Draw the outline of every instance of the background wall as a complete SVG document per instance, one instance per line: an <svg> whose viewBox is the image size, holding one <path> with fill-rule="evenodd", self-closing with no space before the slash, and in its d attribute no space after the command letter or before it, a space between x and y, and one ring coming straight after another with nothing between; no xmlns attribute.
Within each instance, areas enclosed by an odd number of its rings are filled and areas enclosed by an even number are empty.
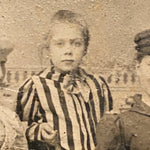
<svg viewBox="0 0 150 150"><path fill-rule="evenodd" d="M150 1L148 0L141 1L137 0L74 0L75 1L69 0L0 0L0 37L6 37L10 39L15 46L15 50L13 52L9 57L7 65L10 67L36 67L40 65L40 60L37 53L38 49L38 45L42 43L43 37L47 32L49 28L50 20L51 16L59 9L68 9L82 14L87 21L89 25L91 36L91 40L89 48L89 52L85 60L85 64L89 63L88 64L89 68L98 72L104 69L100 69L103 67L107 69L114 67L118 69L123 66L131 66L133 61L134 53L134 44L133 40L136 33L141 31L150 27L150 20L149 22L150 14ZM98 64L95 66L94 64Z"/></svg>

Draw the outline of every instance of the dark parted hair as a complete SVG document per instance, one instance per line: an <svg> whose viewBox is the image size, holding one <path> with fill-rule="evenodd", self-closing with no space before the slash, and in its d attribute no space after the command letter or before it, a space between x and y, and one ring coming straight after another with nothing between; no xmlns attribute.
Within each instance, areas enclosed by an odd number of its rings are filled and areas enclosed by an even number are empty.
<svg viewBox="0 0 150 150"><path fill-rule="evenodd" d="M141 53L138 52L136 55L136 61L140 63L141 63L143 58L146 56L150 56L150 55L145 54Z"/></svg>
<svg viewBox="0 0 150 150"><path fill-rule="evenodd" d="M51 26L57 21L65 23L66 22L67 22L79 25L81 28L82 35L84 39L85 47L86 52L89 44L90 36L87 24L86 22L80 14L72 12L73 11L67 10L60 10L56 12L53 16L51 20ZM50 32L49 33L50 35Z"/></svg>
<svg viewBox="0 0 150 150"><path fill-rule="evenodd" d="M136 60L140 63L141 63L143 58L146 56L150 56L150 29L146 29L148 30L145 30L135 35L134 41L136 44L135 48L137 51L136 56Z"/></svg>

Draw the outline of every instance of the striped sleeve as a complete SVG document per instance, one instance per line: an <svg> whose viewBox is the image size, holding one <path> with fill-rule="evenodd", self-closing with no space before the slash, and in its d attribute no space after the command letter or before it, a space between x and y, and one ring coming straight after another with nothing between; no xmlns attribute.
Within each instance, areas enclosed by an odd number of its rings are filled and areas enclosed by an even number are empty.
<svg viewBox="0 0 150 150"><path fill-rule="evenodd" d="M35 122L34 122L27 128L26 132L26 136L29 142L30 141L41 141L41 135L40 124Z"/></svg>
<svg viewBox="0 0 150 150"><path fill-rule="evenodd" d="M96 118L99 120L96 122L99 122L101 118L106 113L104 112L111 111L113 108L113 101L109 87L106 82L104 78L101 76L94 75L95 81L94 80L97 90L97 94L99 98L99 104L98 102L100 114L99 116L98 114L96 115L100 117ZM98 112L98 108L97 110L96 114Z"/></svg>
<svg viewBox="0 0 150 150"><path fill-rule="evenodd" d="M34 117L34 121L29 125L26 131L26 136L29 142L30 141L43 141L42 134L42 125L44 124L48 124L46 121L45 117L41 114L40 110L38 110L38 111Z"/></svg>
<svg viewBox="0 0 150 150"><path fill-rule="evenodd" d="M113 108L113 101L111 93L109 87L103 77L99 76L100 82L102 82L101 85L102 90L104 99L105 99L105 111L111 111Z"/></svg>
<svg viewBox="0 0 150 150"><path fill-rule="evenodd" d="M19 115L21 121L28 121L28 125L29 125L26 131L26 136L29 141L34 141L41 140L41 137L40 124L42 124L42 122L46 122L46 120L44 116L44 111L40 106L39 100L35 86L32 80L30 79L25 82L25 83L19 90L17 98L17 110L16 110L18 115Z"/></svg>
<svg viewBox="0 0 150 150"><path fill-rule="evenodd" d="M17 97L17 107L16 111L19 116L21 121L28 121L32 119L36 112L39 104L38 99L38 97L36 93L37 93L33 82L31 79L28 79L19 90Z"/></svg>
<svg viewBox="0 0 150 150"><path fill-rule="evenodd" d="M103 118L104 113L107 111L108 111L112 110L113 106L113 100L111 94L111 93L107 84L103 77L101 77L95 74L93 75L85 73L87 77L86 76L86 81L89 86L91 91L90 94L90 104L93 111L93 117L95 121L96 125L100 120L102 116Z"/></svg>

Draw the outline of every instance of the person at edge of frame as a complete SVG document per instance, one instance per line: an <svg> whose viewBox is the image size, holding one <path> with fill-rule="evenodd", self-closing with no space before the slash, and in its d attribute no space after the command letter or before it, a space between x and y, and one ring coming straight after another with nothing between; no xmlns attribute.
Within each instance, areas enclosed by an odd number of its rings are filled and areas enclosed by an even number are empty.
<svg viewBox="0 0 150 150"><path fill-rule="evenodd" d="M106 111L110 111L112 108L112 97L108 86L103 78L89 74L79 67L83 57L87 52L89 41L89 32L86 23L79 14L73 12L68 10L58 10L52 18L51 22L51 26L48 38L51 67L27 80L24 85L20 89L18 95L18 99L17 112L20 117L21 121L28 121L28 127L26 131L26 135L29 145L29 150L47 150L51 149L78 150L84 149L85 150L94 150L96 145L96 126L100 119Z"/></svg>
<svg viewBox="0 0 150 150"><path fill-rule="evenodd" d="M0 150L26 150L27 148L27 144L25 136L19 119L16 113L9 108L9 106L6 106L5 101L6 96L4 96L5 88L5 87L8 88L8 86L4 81L6 73L6 69L5 64L7 61L7 57L13 50L13 45L9 40L5 39L0 39L0 117L1 115L0 122Z"/></svg>
<svg viewBox="0 0 150 150"><path fill-rule="evenodd" d="M150 120L150 30L145 30L145 31L138 33L135 37L135 43L138 45L135 47L137 51L137 57L136 55L137 64L136 68L137 74L139 78L140 84L140 92L134 96L133 97L133 102L132 107L127 111L118 115L108 115L104 116L102 120L100 122L97 127L97 140L98 144L96 148L96 150L150 150L150 134L149 130Z"/></svg>

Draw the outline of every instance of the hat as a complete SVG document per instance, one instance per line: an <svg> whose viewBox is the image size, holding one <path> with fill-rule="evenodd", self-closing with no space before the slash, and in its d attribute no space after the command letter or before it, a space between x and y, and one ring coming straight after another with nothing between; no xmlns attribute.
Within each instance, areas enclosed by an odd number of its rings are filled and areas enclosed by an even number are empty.
<svg viewBox="0 0 150 150"><path fill-rule="evenodd" d="M150 29L143 31L137 34L135 37L134 42L138 45L134 47L136 48L135 49L142 54L146 55L150 55Z"/></svg>
<svg viewBox="0 0 150 150"><path fill-rule="evenodd" d="M11 52L12 52L13 48L14 48L13 44L9 41L5 39L1 40L3 39L0 39L0 62L6 62L8 54Z"/></svg>

